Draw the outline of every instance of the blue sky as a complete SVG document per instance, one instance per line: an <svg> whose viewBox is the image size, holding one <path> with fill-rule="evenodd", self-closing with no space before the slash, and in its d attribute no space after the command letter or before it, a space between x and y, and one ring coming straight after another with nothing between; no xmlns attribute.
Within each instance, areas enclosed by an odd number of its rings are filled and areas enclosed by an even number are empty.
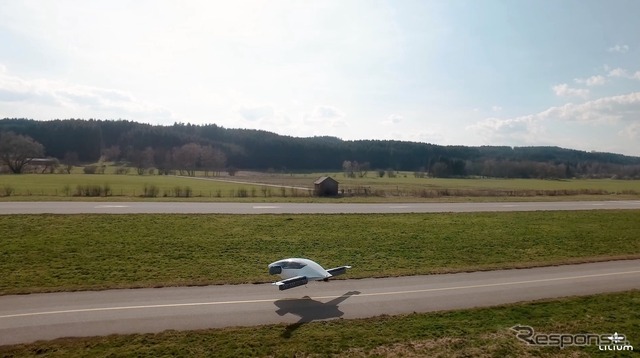
<svg viewBox="0 0 640 358"><path fill-rule="evenodd" d="M443 1L101 1L24 1L0 0L0 117L22 117L44 120L63 118L126 119L153 124L192 123L213 123L229 128L256 128L294 136L332 135L345 139L397 139L448 145L554 145L562 147L640 155L640 1L489 0Z"/></svg>

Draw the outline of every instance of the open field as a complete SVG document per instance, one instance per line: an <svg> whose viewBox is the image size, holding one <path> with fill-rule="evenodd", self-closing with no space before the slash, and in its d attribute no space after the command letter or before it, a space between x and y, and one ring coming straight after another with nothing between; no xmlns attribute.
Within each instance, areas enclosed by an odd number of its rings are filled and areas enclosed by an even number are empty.
<svg viewBox="0 0 640 358"><path fill-rule="evenodd" d="M345 191L361 192L366 188L371 195L386 196L413 196L423 198L443 196L550 196L577 195L629 195L640 197L640 180L589 179L564 179L560 180L526 179L465 178L416 178L413 173L405 172L398 172L395 177L379 177L376 173L370 172L364 177L350 178L339 172L331 173L284 174L247 172L240 172L232 179L237 181L256 182L292 186L307 186L320 176L330 176L339 181Z"/></svg>
<svg viewBox="0 0 640 358"><path fill-rule="evenodd" d="M128 198L145 196L145 188L154 187L158 190L155 197L160 198L170 197L174 199L187 198L186 189L190 191L189 197L221 198L237 197L239 192L246 192L247 197L252 194L262 196L261 186L199 180L173 176L144 175L146 176L132 175L98 174L94 175L78 174L65 175L61 174L25 174L23 175L6 175L0 176L0 194L6 198L6 187L13 188L12 198L21 200L49 198L57 198L63 200L69 200L75 198L86 198L84 189L77 187L96 187L103 191L108 188L109 192L106 198ZM104 193L99 193L97 197L105 197Z"/></svg>
<svg viewBox="0 0 640 358"><path fill-rule="evenodd" d="M560 179L556 180L542 179L510 179L488 178L418 178L409 172L398 172L395 177L378 177L376 173L370 172L364 177L349 178L341 172L295 173L274 173L246 172L240 171L231 179L294 186L310 186L313 181L322 176L330 176L347 186L370 185L411 187L416 186L448 189L501 189L514 190L521 189L542 190L547 189L551 190L600 189L609 191L640 190L640 180L592 179Z"/></svg>
<svg viewBox="0 0 640 358"><path fill-rule="evenodd" d="M199 176L195 178L153 175L79 174L40 174L0 175L0 200L84 200L88 198L113 201L132 200L248 201L316 201L337 200L353 202L407 201L473 201L546 200L619 200L640 198L640 180L585 179L555 180L521 179L456 179L416 178L410 173L400 173L394 178L379 178L370 173L365 178L347 178L341 173L281 174L240 172L234 177L225 176L210 178ZM323 175L331 175L339 181L344 197L337 199L325 199L312 197L313 181ZM89 188L97 192L87 196Z"/></svg>
<svg viewBox="0 0 640 358"><path fill-rule="evenodd" d="M0 251L0 294L99 289L122 287L143 287L265 282L272 281L266 272L266 265L280 258L296 256L310 257L326 266L349 264L354 266L348 278L393 276L537 266L640 257L640 213L635 210L608 210L600 211L477 213L453 214L271 215L12 215L0 217L1 246Z"/></svg>
<svg viewBox="0 0 640 358"><path fill-rule="evenodd" d="M269 356L274 357L309 356L333 356L362 357L366 356L443 357L506 357L587 357L613 353L618 357L633 356L635 351L603 352L595 345L579 347L531 347L518 340L510 327L520 324L533 327L537 333L596 334L609 335L615 332L625 335L636 352L640 344L637 334L640 323L640 291L626 292L507 305L489 308L397 316L384 316L366 319L325 321L288 325L275 325L192 331L168 331L156 334L114 335L103 337L65 339L22 345L0 347L0 355L8 357L43 356L55 357L108 356L126 356L149 357L165 356L188 357L212 356L223 357Z"/></svg>

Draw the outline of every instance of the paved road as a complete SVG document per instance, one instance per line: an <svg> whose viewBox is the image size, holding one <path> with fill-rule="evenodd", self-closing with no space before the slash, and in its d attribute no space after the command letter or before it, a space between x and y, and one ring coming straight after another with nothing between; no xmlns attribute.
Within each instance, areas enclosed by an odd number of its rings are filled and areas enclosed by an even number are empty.
<svg viewBox="0 0 640 358"><path fill-rule="evenodd" d="M195 203L173 202L0 202L0 214L40 214L44 213L63 214L95 213L100 214L166 213L199 214L215 213L238 214L259 214L264 213L273 214L318 213L327 214L350 213L420 213L443 212L524 211L559 210L629 209L640 209L640 200L633 201L592 201L558 202L510 202L488 203L400 203L366 204L341 203L337 204L323 203Z"/></svg>
<svg viewBox="0 0 640 358"><path fill-rule="evenodd" d="M546 298L620 291L640 288L640 259L586 264L524 269L380 279L338 280L327 283L316 282L286 291L279 291L270 284L120 290L104 291L0 296L0 345L23 343L60 337L106 335L116 333L157 332L169 329L181 330L284 322L289 324L282 334L291 334L305 322L343 317L351 318L487 306Z"/></svg>

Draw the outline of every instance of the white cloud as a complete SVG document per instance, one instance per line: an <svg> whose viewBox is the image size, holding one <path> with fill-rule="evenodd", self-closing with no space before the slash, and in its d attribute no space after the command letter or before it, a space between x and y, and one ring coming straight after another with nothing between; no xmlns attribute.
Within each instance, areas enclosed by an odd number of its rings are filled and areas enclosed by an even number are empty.
<svg viewBox="0 0 640 358"><path fill-rule="evenodd" d="M121 90L97 87L46 79L27 79L9 75L5 66L0 67L0 110L4 115L28 116L37 119L68 118L77 118L81 117L110 119L123 118L145 121L154 120L168 122L174 117L167 109L139 100L129 93Z"/></svg>
<svg viewBox="0 0 640 358"><path fill-rule="evenodd" d="M345 115L340 109L328 105L316 106L313 111L309 113L303 115L303 119L306 124L317 124L324 123L328 124L332 127L343 127L348 125L344 119Z"/></svg>
<svg viewBox="0 0 640 358"><path fill-rule="evenodd" d="M534 116L540 119L555 119L590 122L599 122L623 120L630 120L636 118L640 115L640 92L636 92L625 95L621 95L601 98L580 104L569 103L559 107L552 107Z"/></svg>
<svg viewBox="0 0 640 358"><path fill-rule="evenodd" d="M269 105L261 105L259 106L244 106L239 109L238 112L245 120L252 121L256 121L266 119L270 119L274 117L275 111L273 107Z"/></svg>
<svg viewBox="0 0 640 358"><path fill-rule="evenodd" d="M636 122L629 125L617 134L621 136L626 137L630 139L640 139L640 122Z"/></svg>
<svg viewBox="0 0 640 358"><path fill-rule="evenodd" d="M403 121L404 117L402 115L396 114L392 114L388 116L387 119L382 122L383 124L387 125L391 125L398 124Z"/></svg>
<svg viewBox="0 0 640 358"><path fill-rule="evenodd" d="M565 83L562 84L559 84L552 87L553 90L556 95L562 97L571 97L573 96L585 98L589 95L589 89L579 89L570 87Z"/></svg>
<svg viewBox="0 0 640 358"><path fill-rule="evenodd" d="M317 106L314 110L313 116L317 118L327 119L340 118L345 116L345 114L340 110L335 107L331 106Z"/></svg>
<svg viewBox="0 0 640 358"><path fill-rule="evenodd" d="M604 85L606 83L606 79L604 76L600 75L595 75L588 78L584 79L577 78L573 80L577 83L585 85L590 86Z"/></svg>
<svg viewBox="0 0 640 358"><path fill-rule="evenodd" d="M636 72L632 74L626 69L620 68L617 68L609 70L608 75L609 77L624 78L629 79L640 80L640 71L636 71Z"/></svg>
<svg viewBox="0 0 640 358"><path fill-rule="evenodd" d="M466 127L467 130L483 137L490 142L515 140L520 142L529 143L533 142L533 134L539 131L534 126L535 119L531 116L521 117L508 119L488 118L475 124Z"/></svg>
<svg viewBox="0 0 640 358"><path fill-rule="evenodd" d="M547 131L545 124L552 123L556 121L568 121L592 124L611 124L619 122L635 122L624 132L633 135L638 135L637 118L640 118L640 91L624 95L606 97L579 104L568 103L562 106L552 107L544 111L529 115L506 119L494 118L488 118L466 128L481 135L489 141L500 140L510 140L531 143L540 141L540 134Z"/></svg>
<svg viewBox="0 0 640 358"><path fill-rule="evenodd" d="M504 109L500 106L495 105L491 107L492 111L497 112L499 112L503 110Z"/></svg>
<svg viewBox="0 0 640 358"><path fill-rule="evenodd" d="M626 69L618 68L616 68L609 71L608 74L609 77L621 77L626 78L628 77L628 73Z"/></svg>
<svg viewBox="0 0 640 358"><path fill-rule="evenodd" d="M607 49L608 52L617 53L627 53L629 50L630 49L628 45L625 44L621 45L617 44L619 45L616 45Z"/></svg>

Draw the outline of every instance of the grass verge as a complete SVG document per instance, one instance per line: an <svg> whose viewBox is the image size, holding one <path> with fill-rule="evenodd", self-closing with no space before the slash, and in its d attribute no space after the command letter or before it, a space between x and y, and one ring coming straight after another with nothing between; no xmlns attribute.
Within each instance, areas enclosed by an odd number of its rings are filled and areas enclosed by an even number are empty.
<svg viewBox="0 0 640 358"><path fill-rule="evenodd" d="M266 272L266 264L285 257L309 257L326 266L353 264L348 278L408 275L524 267L640 257L640 212L635 210L602 211L548 212L328 215L15 215L0 217L0 294L117 288L267 282L273 280Z"/></svg>
<svg viewBox="0 0 640 358"><path fill-rule="evenodd" d="M625 334L636 351L614 352L617 357L637 355L640 320L640 291L636 291L550 300L477 309L350 320L335 320L292 325L275 325L192 331L170 331L154 334L116 335L104 337L65 339L22 345L0 347L0 354L4 357L41 356L56 357L106 357L121 356L154 357L160 356L191 357L207 356L226 357L266 356L273 357L333 356L348 357L381 356L428 357L568 357L611 356L612 352L600 352L598 346L572 347L531 347L519 341L510 327L519 324L531 326L538 333L562 333Z"/></svg>

